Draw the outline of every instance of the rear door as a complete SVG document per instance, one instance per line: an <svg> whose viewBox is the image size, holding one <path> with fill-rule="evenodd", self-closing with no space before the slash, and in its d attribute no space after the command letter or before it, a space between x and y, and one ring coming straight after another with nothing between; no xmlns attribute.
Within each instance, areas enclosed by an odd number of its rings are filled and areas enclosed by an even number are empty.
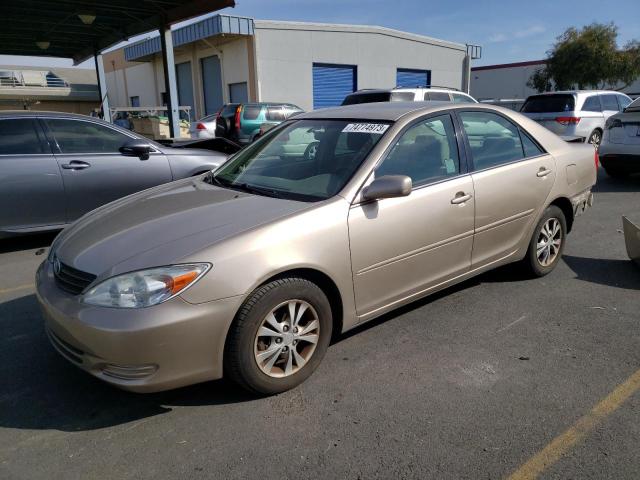
<svg viewBox="0 0 640 480"><path fill-rule="evenodd" d="M64 190L61 174L55 159L36 118L1 118L0 123L0 231L19 230L52 226L63 226L66 221L65 213Z"/></svg>
<svg viewBox="0 0 640 480"><path fill-rule="evenodd" d="M472 267L482 266L505 257L515 252L544 205L553 185L556 175L554 158L537 145L528 134L507 118L492 111L475 110L457 112L462 123L473 165L472 177L475 193L475 232L472 259Z"/></svg>
<svg viewBox="0 0 640 480"><path fill-rule="evenodd" d="M87 212L107 203L135 192L157 185L171 181L172 176L169 164L165 155L158 151L152 152L146 160L133 156L125 156L118 150L121 146L135 138L115 129L96 122L75 119L57 118L47 118L45 122L50 139L56 147L56 158L62 174L66 195L66 209L68 221L72 221Z"/></svg>

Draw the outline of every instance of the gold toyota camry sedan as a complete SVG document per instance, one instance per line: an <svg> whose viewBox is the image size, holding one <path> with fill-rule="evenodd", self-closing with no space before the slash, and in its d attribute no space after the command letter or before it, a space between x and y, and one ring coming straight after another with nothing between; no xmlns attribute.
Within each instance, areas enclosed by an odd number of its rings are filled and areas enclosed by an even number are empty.
<svg viewBox="0 0 640 480"><path fill-rule="evenodd" d="M57 237L37 273L37 293L51 344L68 360L98 378L129 391L150 392L226 377L255 393L272 394L300 385L318 367L334 334L344 332L393 309L495 267L518 261L535 276L547 275L557 265L575 217L591 205L598 158L591 146L567 143L543 127L513 111L483 105L413 102L366 104L314 111L287 121L241 151L213 172L146 190L101 207L81 218Z"/></svg>

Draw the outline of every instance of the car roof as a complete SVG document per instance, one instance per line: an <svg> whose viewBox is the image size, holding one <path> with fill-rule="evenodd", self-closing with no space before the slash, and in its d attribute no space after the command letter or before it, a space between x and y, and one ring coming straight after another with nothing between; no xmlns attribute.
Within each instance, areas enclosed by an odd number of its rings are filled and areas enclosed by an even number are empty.
<svg viewBox="0 0 640 480"><path fill-rule="evenodd" d="M565 90L550 92L544 92L532 95L530 96L539 96L559 94L600 94L604 93L613 94L618 94L627 95L623 93L625 92L621 92L610 90L586 90Z"/></svg>
<svg viewBox="0 0 640 480"><path fill-rule="evenodd" d="M87 119L94 120L101 120L96 117L92 117L88 115L77 114L73 113L50 111L22 110L2 110L0 113L0 118L4 118L9 117L13 118L18 117L30 117L43 116L61 118L67 118L87 120Z"/></svg>
<svg viewBox="0 0 640 480"><path fill-rule="evenodd" d="M455 104L451 102L437 101L417 102L412 101L408 102L379 102L358 104L320 109L305 113L296 116L295 119L343 119L366 120L396 121L405 115L410 113L417 112L426 113L439 111L448 108L462 107L466 108L479 108L503 111L502 109L488 105L467 103L463 104Z"/></svg>

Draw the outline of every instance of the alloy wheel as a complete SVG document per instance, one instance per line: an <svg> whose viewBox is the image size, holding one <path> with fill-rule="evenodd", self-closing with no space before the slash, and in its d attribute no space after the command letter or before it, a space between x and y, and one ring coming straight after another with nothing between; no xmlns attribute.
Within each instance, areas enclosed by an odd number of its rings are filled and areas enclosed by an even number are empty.
<svg viewBox="0 0 640 480"><path fill-rule="evenodd" d="M287 377L296 373L308 362L314 353L319 339L320 329L320 324L316 310L307 302L296 298L279 304L269 312L263 320L256 334L254 345L254 358L260 370L268 376L278 378Z"/></svg>
<svg viewBox="0 0 640 480"><path fill-rule="evenodd" d="M547 220L542 227L538 236L536 247L536 257L541 266L547 267L555 261L559 254L563 239L562 227L560 221L554 217Z"/></svg>

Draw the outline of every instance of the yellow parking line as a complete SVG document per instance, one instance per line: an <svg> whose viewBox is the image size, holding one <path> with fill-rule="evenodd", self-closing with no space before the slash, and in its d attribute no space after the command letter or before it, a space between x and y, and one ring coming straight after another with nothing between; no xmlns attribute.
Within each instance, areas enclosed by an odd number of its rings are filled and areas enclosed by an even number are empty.
<svg viewBox="0 0 640 480"><path fill-rule="evenodd" d="M33 284L29 284L27 285L22 285L15 287L3 289L0 289L0 294L10 293L13 292L21 290L30 289L34 287L34 285Z"/></svg>
<svg viewBox="0 0 640 480"><path fill-rule="evenodd" d="M600 423L623 404L632 395L640 389L640 370L638 370L595 406L592 410L582 417L572 426L549 443L544 449L539 452L508 477L508 480L532 480L536 478L546 469L555 463L573 447L582 440Z"/></svg>

